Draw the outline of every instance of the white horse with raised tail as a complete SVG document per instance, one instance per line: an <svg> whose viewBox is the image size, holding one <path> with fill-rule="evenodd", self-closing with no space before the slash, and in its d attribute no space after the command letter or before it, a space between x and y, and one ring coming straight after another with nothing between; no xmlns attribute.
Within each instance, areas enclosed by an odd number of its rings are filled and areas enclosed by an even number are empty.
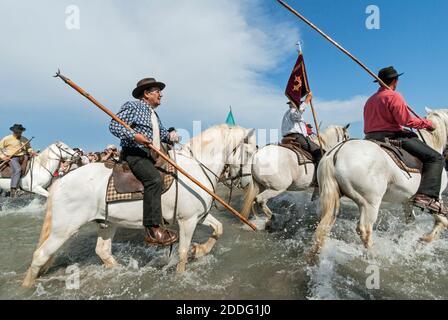
<svg viewBox="0 0 448 320"><path fill-rule="evenodd" d="M61 163L67 159L73 160L76 156L76 152L63 142L55 142L45 149L38 155L29 159L29 169L26 175L22 176L20 180L19 186L22 190L38 194L48 198L48 193L47 189L50 185L53 178L53 174L59 167ZM10 191L10 178L0 178L0 189L7 191Z"/></svg>
<svg viewBox="0 0 448 320"><path fill-rule="evenodd" d="M375 143L364 140L352 140L339 147L335 147L333 152L327 153L322 160L318 169L318 179L320 187L320 221L315 233L315 244L311 251L311 257L320 252L326 237L331 230L336 220L340 205L340 196L346 196L357 204L360 214L360 219L357 227L357 231L365 247L369 248L373 245L372 238L373 226L377 219L380 206L383 201L391 203L402 204L404 212L408 221L414 217L413 210L409 200L417 192L422 175L415 173L410 173L411 177L399 168L386 152ZM428 118L435 124L435 132L421 131L426 143L441 154L446 146L448 134L448 109L432 111L428 109ZM435 226L431 232L421 239L430 242L436 237L441 230L448 227L448 218L435 214ZM442 174L442 185L440 193L447 187L447 178L445 168Z"/></svg>
<svg viewBox="0 0 448 320"><path fill-rule="evenodd" d="M241 213L243 216L248 217L251 211L255 212L254 204L260 206L269 219L273 213L267 205L268 200L286 191L302 191L308 189L312 182L315 168L314 164L299 165L297 155L292 150L276 145L267 145L256 152L253 157L251 170L252 180L245 193L243 207ZM328 127L321 135L324 150L329 150L340 142L349 138L348 130L349 124L343 127L333 125Z"/></svg>
<svg viewBox="0 0 448 320"><path fill-rule="evenodd" d="M106 188L112 170L99 163L84 166L63 177L52 185L47 203L47 210L38 246L33 255L32 262L22 286L30 287L41 272L46 270L51 263L51 259L60 247L85 224L105 217L106 204L105 200ZM253 130L235 126L220 125L210 128L191 140L180 150L175 152L176 163L212 191L218 183L218 178L228 164L232 176L237 176L247 167L247 163L256 149L256 139ZM177 272L184 272L193 234L199 222L213 228L213 234L205 243L195 246L191 253L197 258L209 253L223 232L222 224L209 213L212 203L212 197L183 175L179 173L177 213L174 212L176 197L175 182L162 197L163 218L172 224L176 218L179 228L179 261L177 265ZM118 265L111 251L113 238L117 227L138 229L142 228L143 209L142 200L129 202L113 203L108 205L108 223L105 229L99 228L96 252L107 267ZM206 168L199 164L198 159ZM171 150L171 158L174 158Z"/></svg>

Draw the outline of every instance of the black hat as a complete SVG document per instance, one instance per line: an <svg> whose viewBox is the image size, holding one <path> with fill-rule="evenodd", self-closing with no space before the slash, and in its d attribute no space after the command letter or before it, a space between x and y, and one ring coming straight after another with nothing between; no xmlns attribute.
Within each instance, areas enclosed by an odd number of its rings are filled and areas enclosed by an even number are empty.
<svg viewBox="0 0 448 320"><path fill-rule="evenodd" d="M392 66L381 69L380 72L379 70L378 76L382 81L386 82L391 79L398 77L404 74L405 73L398 73L393 66ZM378 82L378 80L373 81L376 82Z"/></svg>
<svg viewBox="0 0 448 320"><path fill-rule="evenodd" d="M10 126L10 130L14 132L20 131L24 132L22 131L26 131L26 127L25 129L21 124L14 124L11 128Z"/></svg>
<svg viewBox="0 0 448 320"><path fill-rule="evenodd" d="M154 87L158 88L162 90L165 88L165 84L161 82L156 81L154 78L146 78L139 81L136 86L132 93L132 96L137 99L140 99L144 91Z"/></svg>

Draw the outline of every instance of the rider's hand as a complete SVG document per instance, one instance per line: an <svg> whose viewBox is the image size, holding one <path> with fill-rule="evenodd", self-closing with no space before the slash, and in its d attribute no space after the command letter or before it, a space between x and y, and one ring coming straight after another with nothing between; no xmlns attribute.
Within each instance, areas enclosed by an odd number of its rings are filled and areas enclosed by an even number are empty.
<svg viewBox="0 0 448 320"><path fill-rule="evenodd" d="M150 144L153 142L145 136L141 134L136 134L134 138L135 141L140 144L145 145Z"/></svg>
<svg viewBox="0 0 448 320"><path fill-rule="evenodd" d="M309 93L306 98L304 102L305 102L306 105L309 105L311 102L313 96L312 92L309 92Z"/></svg>
<svg viewBox="0 0 448 320"><path fill-rule="evenodd" d="M30 153L31 158L32 157L35 157L39 155L37 153L33 151L33 152Z"/></svg>
<svg viewBox="0 0 448 320"><path fill-rule="evenodd" d="M432 126L428 126L426 129L427 131L432 132L435 130L435 127Z"/></svg>

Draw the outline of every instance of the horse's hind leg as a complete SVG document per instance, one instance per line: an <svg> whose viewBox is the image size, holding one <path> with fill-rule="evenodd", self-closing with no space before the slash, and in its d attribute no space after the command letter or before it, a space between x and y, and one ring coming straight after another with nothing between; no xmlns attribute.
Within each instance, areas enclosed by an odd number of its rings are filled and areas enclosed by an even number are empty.
<svg viewBox="0 0 448 320"><path fill-rule="evenodd" d="M203 224L212 227L214 231L212 235L205 243L201 244L197 244L193 246L192 253L193 258L199 258L206 255L211 251L219 237L223 234L223 227L221 222L220 222L214 217L209 213L203 222Z"/></svg>
<svg viewBox="0 0 448 320"><path fill-rule="evenodd" d="M287 190L276 190L268 189L256 196L256 202L259 204L263 211L269 219L271 218L273 214L269 207L267 205L267 201L272 198L273 198Z"/></svg>
<svg viewBox="0 0 448 320"><path fill-rule="evenodd" d="M55 253L65 242L69 238L62 238L57 236L53 234L50 234L49 238L45 240L41 246L35 251L33 255L33 259L30 267L27 272L26 276L21 286L30 288L34 283L36 279L44 269L48 269L50 261Z"/></svg>
<svg viewBox="0 0 448 320"><path fill-rule="evenodd" d="M95 252L100 257L104 264L105 268L111 268L117 266L118 264L112 254L112 241L116 231L116 226L110 223L107 228L98 227L98 238L96 247Z"/></svg>
<svg viewBox="0 0 448 320"><path fill-rule="evenodd" d="M370 248L373 244L372 237L373 230L373 226L377 219L379 208L379 204L372 205L367 203L359 204L359 209L361 214L359 223L357 227L357 232L360 236L363 243L366 248Z"/></svg>
<svg viewBox="0 0 448 320"><path fill-rule="evenodd" d="M178 219L179 229L179 261L177 265L177 273L179 274L184 272L188 258L188 253L192 238L194 232L197 224L197 217L193 216L186 220L184 219Z"/></svg>

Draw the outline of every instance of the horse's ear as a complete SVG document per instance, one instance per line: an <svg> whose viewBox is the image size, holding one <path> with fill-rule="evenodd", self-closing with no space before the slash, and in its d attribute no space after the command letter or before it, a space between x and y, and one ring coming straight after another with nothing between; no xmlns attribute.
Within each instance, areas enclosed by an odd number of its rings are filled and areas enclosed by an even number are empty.
<svg viewBox="0 0 448 320"><path fill-rule="evenodd" d="M344 127L345 131L346 130L350 127L350 123L349 123L345 126Z"/></svg>
<svg viewBox="0 0 448 320"><path fill-rule="evenodd" d="M429 107L425 107L425 110L428 115L430 113L434 111L430 108Z"/></svg>

